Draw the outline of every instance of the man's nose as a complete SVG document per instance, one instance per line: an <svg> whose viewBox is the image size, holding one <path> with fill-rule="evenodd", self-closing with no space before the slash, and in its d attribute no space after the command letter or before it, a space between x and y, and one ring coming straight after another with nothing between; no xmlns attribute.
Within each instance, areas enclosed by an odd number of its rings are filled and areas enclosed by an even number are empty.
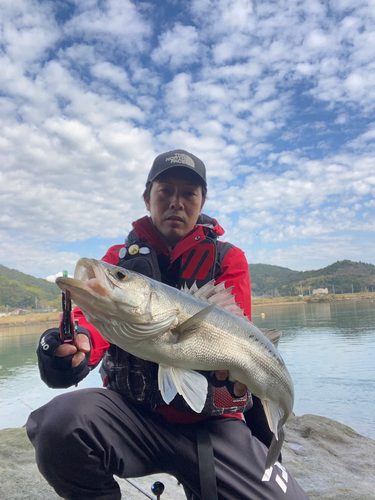
<svg viewBox="0 0 375 500"><path fill-rule="evenodd" d="M178 192L174 192L172 196L170 202L170 208L177 209L181 209L183 206L182 198Z"/></svg>

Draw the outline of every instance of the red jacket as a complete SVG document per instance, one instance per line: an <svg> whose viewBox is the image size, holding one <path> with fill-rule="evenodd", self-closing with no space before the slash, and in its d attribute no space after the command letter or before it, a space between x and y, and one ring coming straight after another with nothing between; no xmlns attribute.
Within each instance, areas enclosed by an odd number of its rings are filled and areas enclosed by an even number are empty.
<svg viewBox="0 0 375 500"><path fill-rule="evenodd" d="M212 219L214 226L202 224L197 224L194 229L183 238L173 249L169 249L160 236L151 222L149 217L146 216L133 223L133 227L137 236L155 249L158 254L162 253L167 256L171 264L181 257L183 264L185 255L189 252L191 248L196 246L200 238L204 239L211 230L218 236L224 235L224 231L216 220ZM251 316L251 297L249 267L245 257L244 252L235 246L231 246L231 248L226 254L221 264L219 276L216 283L225 282L227 287L233 286L233 292L235 295L236 301L244 311L244 315ZM76 307L74 310L75 317L79 320L79 325L87 329L90 333L92 341L92 349L90 361L90 365L94 365L99 362L109 347L109 343L105 341L95 327L88 323L80 310ZM125 245L121 244L112 246L101 260L116 266L119 261L119 252ZM224 243L218 242L219 245Z"/></svg>
<svg viewBox="0 0 375 500"><path fill-rule="evenodd" d="M134 232L137 237L153 248L159 255L163 255L170 266L177 265L180 272L184 266L188 268L191 262L193 267L199 268L200 263L187 261L186 257L192 249L199 247L199 242L209 237L212 231L216 236L222 236L225 232L216 221L203 216L201 222L172 249L168 248L147 216L133 223ZM228 287L233 287L233 294L246 315L251 319L251 297L249 267L244 254L240 249L229 244L216 241L216 245L224 249L219 260L220 268L216 276L216 283L225 282ZM75 308L75 315L80 321L80 326L87 328L91 334L92 344L92 350L90 364L95 365L99 362L110 346L92 325L88 323L79 309ZM210 416L177 410L171 403L170 405L156 406L155 410L162 414L169 421L188 424ZM269 446L272 436L272 432L264 432L268 427L259 399L255 413L251 410L250 422L256 426L251 428L254 435ZM121 259L125 249L125 244L111 246L102 260L108 263L117 265ZM247 410L251 404L251 396L241 409L227 414L223 411L222 416L243 418L243 411L247 412ZM227 399L221 408L227 409ZM205 274L202 265L199 271ZM217 388L223 393L225 388ZM197 275L197 280L203 277Z"/></svg>
<svg viewBox="0 0 375 500"><path fill-rule="evenodd" d="M127 247L134 241L148 245L154 249L158 257L158 265L162 265L163 270L161 280L172 281L172 286L191 285L195 280L198 286L215 276L216 283L225 282L227 287L232 287L236 300L246 315L250 317L251 309L251 301L249 267L244 254L240 249L230 244L217 241L217 237L223 235L224 231L215 220L202 215L198 224L172 249L167 246L152 223L149 217L144 217L133 223L134 230L129 237ZM105 341L97 330L88 322L77 307L74 312L79 321L80 326L87 328L91 335L92 347L90 365L96 365L101 359L109 347L109 343ZM162 413L166 419L183 423L188 423L209 417L205 415L191 414L187 412L178 410L171 405L157 406L156 411ZM102 260L116 266L124 256L125 250L125 245L114 245L107 252ZM233 407L232 400L226 399L228 392L221 393L219 389L214 389L214 398L218 397L220 401L219 407L224 408ZM241 413L231 413L231 417L241 418ZM247 405L247 398L240 406ZM121 363L116 355L115 359ZM211 401L208 396L207 402ZM118 390L117 381L115 385Z"/></svg>

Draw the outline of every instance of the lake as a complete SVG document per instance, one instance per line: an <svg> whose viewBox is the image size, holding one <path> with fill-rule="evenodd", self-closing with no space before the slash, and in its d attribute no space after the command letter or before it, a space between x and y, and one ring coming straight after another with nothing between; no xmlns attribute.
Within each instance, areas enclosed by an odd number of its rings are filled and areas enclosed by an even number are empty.
<svg viewBox="0 0 375 500"><path fill-rule="evenodd" d="M352 301L263 307L257 306L253 308L253 321L259 328L279 328L283 333L279 349L290 372L295 386L295 399L294 412L298 415L309 413L328 417L348 425L361 434L375 439L375 303L371 300ZM260 317L264 312L265 318Z"/></svg>
<svg viewBox="0 0 375 500"><path fill-rule="evenodd" d="M295 387L295 401L294 412L298 415L309 413L325 416L348 425L361 434L375 439L375 302L369 300L274 306L253 306L253 322L261 328L277 328L284 332L278 347L291 374ZM23 426L31 410L39 407L64 390L53 390L46 387L39 377L35 350L40 335L49 325L32 325L25 327L0 328L0 428ZM102 386L97 368L79 386L78 388Z"/></svg>

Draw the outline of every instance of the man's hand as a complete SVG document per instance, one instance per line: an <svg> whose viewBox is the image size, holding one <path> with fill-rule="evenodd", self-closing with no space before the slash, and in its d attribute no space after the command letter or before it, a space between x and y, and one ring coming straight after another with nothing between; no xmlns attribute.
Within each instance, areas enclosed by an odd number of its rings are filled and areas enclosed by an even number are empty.
<svg viewBox="0 0 375 500"><path fill-rule="evenodd" d="M86 353L90 352L90 345L89 340L87 336L83 334L77 334L74 340L73 344L66 343L61 345L55 350L54 355L58 357L73 356L72 361L72 368L76 368L85 358Z"/></svg>
<svg viewBox="0 0 375 500"><path fill-rule="evenodd" d="M245 395L247 391L247 386L237 381L235 381L233 390L234 394L238 397L241 397ZM216 377L218 381L223 381L227 379L229 375L229 371L223 370L218 370L214 372Z"/></svg>
<svg viewBox="0 0 375 500"><path fill-rule="evenodd" d="M90 372L89 363L91 351L91 342L89 332L84 328L78 326L77 333L73 344L69 343L62 343L59 328L52 328L45 331L42 335L37 348L38 364L42 380L51 388L66 388L79 383Z"/></svg>

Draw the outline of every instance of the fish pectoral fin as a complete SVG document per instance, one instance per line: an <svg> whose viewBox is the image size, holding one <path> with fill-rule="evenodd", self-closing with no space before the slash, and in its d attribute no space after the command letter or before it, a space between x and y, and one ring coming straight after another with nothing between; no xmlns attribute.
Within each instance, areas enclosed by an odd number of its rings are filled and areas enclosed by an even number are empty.
<svg viewBox="0 0 375 500"><path fill-rule="evenodd" d="M278 440L278 426L280 421L284 415L282 408L276 404L269 400L262 400L262 402L265 413L270 430L274 433L276 440Z"/></svg>
<svg viewBox="0 0 375 500"><path fill-rule="evenodd" d="M193 370L189 370L163 365L159 365L158 380L159 386L163 399L168 405L176 395L177 393L181 395L186 402L196 413L200 413L203 409L207 395L208 383L206 378L199 373Z"/></svg>
<svg viewBox="0 0 375 500"><path fill-rule="evenodd" d="M177 394L177 389L174 383L172 375L169 367L165 365L160 364L158 371L158 386L164 401L168 404L172 401Z"/></svg>
<svg viewBox="0 0 375 500"><path fill-rule="evenodd" d="M189 318L189 319L180 324L179 326L174 329L173 328L173 333L179 335L180 335L188 329L193 326L194 326L205 318L212 310L215 306L215 304L211 304L213 305L208 306Z"/></svg>

